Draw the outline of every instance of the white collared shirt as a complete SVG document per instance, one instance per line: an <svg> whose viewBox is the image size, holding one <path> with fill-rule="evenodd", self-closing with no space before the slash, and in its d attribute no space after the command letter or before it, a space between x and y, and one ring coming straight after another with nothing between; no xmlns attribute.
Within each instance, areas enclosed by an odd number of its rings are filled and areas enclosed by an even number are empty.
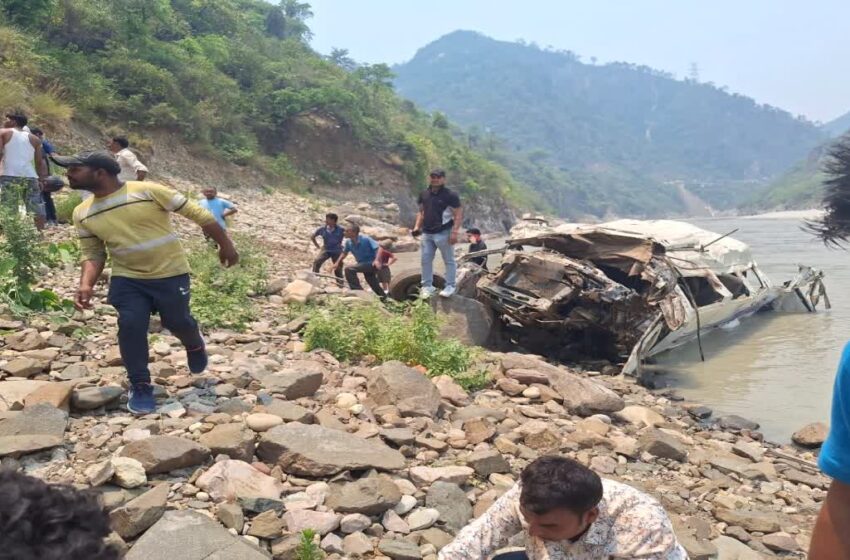
<svg viewBox="0 0 850 560"><path fill-rule="evenodd" d="M521 484L517 484L492 505L484 514L460 532L454 541L440 551L439 560L486 560L499 549L506 546L510 538L521 532L525 532L527 557L531 560L593 560L605 558L638 558L652 560L688 560L687 553L677 540L668 516L661 505L653 498L625 484L603 478L603 498L599 505L599 517L577 541L548 541L528 535L525 520L520 511Z"/></svg>
<svg viewBox="0 0 850 560"><path fill-rule="evenodd" d="M124 148L115 154L115 157L121 168L121 172L118 179L124 182L137 180L137 172L142 171L147 172L148 168L138 160L137 156L128 148Z"/></svg>

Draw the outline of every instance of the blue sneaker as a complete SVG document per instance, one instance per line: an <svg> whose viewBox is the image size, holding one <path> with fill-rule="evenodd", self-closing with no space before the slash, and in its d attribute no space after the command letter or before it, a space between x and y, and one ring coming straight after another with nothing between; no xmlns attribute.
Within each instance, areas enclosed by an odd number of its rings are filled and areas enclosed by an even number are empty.
<svg viewBox="0 0 850 560"><path fill-rule="evenodd" d="M188 365L190 372L194 374L200 374L205 370L208 364L208 357L204 344L201 347L191 350L187 348L186 352Z"/></svg>
<svg viewBox="0 0 850 560"><path fill-rule="evenodd" d="M129 397L127 407L130 412L136 415L144 415L153 413L156 409L156 402L154 397L152 384L147 383L134 383L129 390Z"/></svg>

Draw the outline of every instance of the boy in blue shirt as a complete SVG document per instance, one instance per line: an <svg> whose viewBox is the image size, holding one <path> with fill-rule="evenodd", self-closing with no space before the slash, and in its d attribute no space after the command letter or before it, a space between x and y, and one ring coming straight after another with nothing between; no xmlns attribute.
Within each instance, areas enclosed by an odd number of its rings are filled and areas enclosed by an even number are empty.
<svg viewBox="0 0 850 560"><path fill-rule="evenodd" d="M328 260L335 264L334 269L334 274L339 280L340 288L343 275L341 266L336 266L343 249L344 229L338 225L338 216L334 213L327 213L326 218L325 225L317 229L311 237L311 241L316 248L321 250L313 263L312 269L314 273L318 273L324 263ZM317 241L318 236L323 239L323 247L320 247Z"/></svg>
<svg viewBox="0 0 850 560"><path fill-rule="evenodd" d="M234 204L217 196L217 189L214 187L206 187L202 191L204 198L199 201L199 204L210 212L214 217L218 223L223 229L227 230L226 218L236 213L237 209Z"/></svg>
<svg viewBox="0 0 850 560"><path fill-rule="evenodd" d="M340 268L344 259L349 254L353 254L356 261L355 265L345 267L344 273L349 286L353 290L363 290L357 274L362 273L373 292L382 300L386 299L386 294L380 284L377 273L380 267L378 256L379 245L375 240L364 234L360 234L360 227L355 224L348 224L345 230L346 241L341 255L335 263L335 268Z"/></svg>

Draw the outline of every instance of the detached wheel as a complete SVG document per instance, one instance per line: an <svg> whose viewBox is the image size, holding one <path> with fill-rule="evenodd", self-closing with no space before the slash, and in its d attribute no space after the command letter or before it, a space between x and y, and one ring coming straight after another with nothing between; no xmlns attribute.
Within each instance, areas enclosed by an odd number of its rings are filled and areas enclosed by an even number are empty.
<svg viewBox="0 0 850 560"><path fill-rule="evenodd" d="M393 276L389 288L389 296L398 301L412 301L418 299L420 291L421 279L421 272L414 270L405 271ZM441 276L435 273L433 282L434 287L441 290L445 287L445 279Z"/></svg>

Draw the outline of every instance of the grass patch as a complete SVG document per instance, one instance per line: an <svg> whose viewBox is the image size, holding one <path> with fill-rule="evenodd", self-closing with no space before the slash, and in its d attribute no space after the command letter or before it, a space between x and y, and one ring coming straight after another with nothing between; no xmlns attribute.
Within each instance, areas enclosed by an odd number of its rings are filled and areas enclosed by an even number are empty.
<svg viewBox="0 0 850 560"><path fill-rule="evenodd" d="M252 238L245 236L234 236L234 242L240 254L240 263L233 268L225 268L220 264L217 248L210 243L200 242L193 243L188 249L187 254L192 273L192 312L204 328L229 328L237 330L244 330L246 326L257 318L257 306L252 297L264 290L267 279L267 259L262 249Z"/></svg>
<svg viewBox="0 0 850 560"><path fill-rule="evenodd" d="M349 361L367 356L374 356L380 361L398 360L411 365L420 365L426 368L429 376L450 375L468 390L486 384L486 375L481 372L469 372L474 360L475 350L454 339L446 339L439 336L439 319L427 302L417 302L412 304L399 304L389 310L377 304L348 306L342 303L334 303L327 307L314 307L309 312L310 316L304 337L308 350L321 348L331 352L338 360Z"/></svg>

